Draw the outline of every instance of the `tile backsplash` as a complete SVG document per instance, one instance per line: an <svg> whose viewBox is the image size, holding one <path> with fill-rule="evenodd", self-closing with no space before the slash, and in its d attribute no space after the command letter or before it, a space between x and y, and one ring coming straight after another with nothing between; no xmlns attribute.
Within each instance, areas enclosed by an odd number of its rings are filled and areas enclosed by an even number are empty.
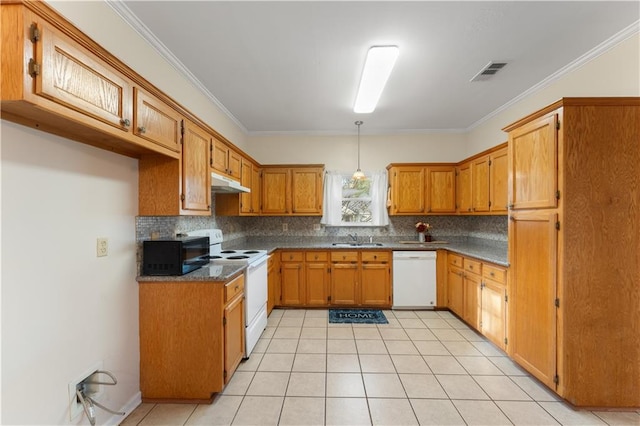
<svg viewBox="0 0 640 426"><path fill-rule="evenodd" d="M248 238L253 236L268 237L345 237L356 232L359 236L379 238L402 238L412 239L416 237L415 223L420 220L425 221L432 225L432 234L435 239L444 239L448 237L470 237L507 242L507 216L391 216L389 225L384 227L321 227L316 230L320 222L320 217L232 217L211 215L206 217L196 216L173 216L167 217L137 216L136 221L136 238L138 242L151 238L153 234L163 237L171 237L180 232L204 228L221 228L227 242L237 239ZM288 231L282 231L285 223Z"/></svg>

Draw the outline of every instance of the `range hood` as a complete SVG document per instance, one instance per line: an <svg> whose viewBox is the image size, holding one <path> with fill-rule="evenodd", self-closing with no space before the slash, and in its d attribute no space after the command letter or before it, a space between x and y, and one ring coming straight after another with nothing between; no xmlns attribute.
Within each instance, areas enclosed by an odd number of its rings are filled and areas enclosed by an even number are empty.
<svg viewBox="0 0 640 426"><path fill-rule="evenodd" d="M211 178L212 192L235 193L239 193L243 192L247 193L251 192L250 188L241 185L239 182L227 177L214 172L211 172Z"/></svg>

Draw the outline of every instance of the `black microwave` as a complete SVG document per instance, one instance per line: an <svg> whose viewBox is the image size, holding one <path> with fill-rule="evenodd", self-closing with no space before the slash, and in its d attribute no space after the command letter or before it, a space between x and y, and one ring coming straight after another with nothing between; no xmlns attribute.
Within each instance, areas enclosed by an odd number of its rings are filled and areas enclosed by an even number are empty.
<svg viewBox="0 0 640 426"><path fill-rule="evenodd" d="M209 262L209 237L181 237L173 239L164 239L143 241L143 275L161 276L176 276L183 275L198 269Z"/></svg>

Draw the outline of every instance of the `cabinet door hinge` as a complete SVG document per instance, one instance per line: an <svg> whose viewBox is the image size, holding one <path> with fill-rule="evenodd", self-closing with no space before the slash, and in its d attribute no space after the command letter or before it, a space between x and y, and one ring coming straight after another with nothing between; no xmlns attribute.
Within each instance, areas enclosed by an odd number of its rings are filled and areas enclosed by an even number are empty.
<svg viewBox="0 0 640 426"><path fill-rule="evenodd" d="M559 119L556 123L556 128L558 131L561 127L561 124Z"/></svg>
<svg viewBox="0 0 640 426"><path fill-rule="evenodd" d="M504 340L505 345L509 344L508 343L508 338L505 337Z"/></svg>
<svg viewBox="0 0 640 426"><path fill-rule="evenodd" d="M180 196L181 201L185 201L185 196L183 192Z"/></svg>
<svg viewBox="0 0 640 426"><path fill-rule="evenodd" d="M41 67L33 58L29 60L28 68L28 72L31 77L34 78L39 75L41 71Z"/></svg>
<svg viewBox="0 0 640 426"><path fill-rule="evenodd" d="M557 190L555 196L558 201L560 198L560 190Z"/></svg>
<svg viewBox="0 0 640 426"><path fill-rule="evenodd" d="M554 302L555 306L558 308L560 307L560 303L559 298L556 298Z"/></svg>
<svg viewBox="0 0 640 426"><path fill-rule="evenodd" d="M559 383L559 377L556 373L556 375L554 375L553 380L553 381L557 386Z"/></svg>
<svg viewBox="0 0 640 426"><path fill-rule="evenodd" d="M492 165L492 161L490 159L488 162L489 167L490 166Z"/></svg>
<svg viewBox="0 0 640 426"><path fill-rule="evenodd" d="M181 136L184 137L185 131L185 125L184 120L181 120L181 124L180 131Z"/></svg>
<svg viewBox="0 0 640 426"><path fill-rule="evenodd" d="M492 206L492 202L490 201L489 200L488 206L491 207Z"/></svg>
<svg viewBox="0 0 640 426"><path fill-rule="evenodd" d="M210 166L213 167L213 142L214 141L210 140Z"/></svg>
<svg viewBox="0 0 640 426"><path fill-rule="evenodd" d="M33 44L40 40L41 36L41 35L40 31L35 23L32 23L29 30L29 37Z"/></svg>
<svg viewBox="0 0 640 426"><path fill-rule="evenodd" d="M223 378L226 379L227 375L227 370L225 370L227 369L223 370Z"/></svg>
<svg viewBox="0 0 640 426"><path fill-rule="evenodd" d="M223 322L222 320L223 326L225 326L227 322L226 317L223 317Z"/></svg>
<svg viewBox="0 0 640 426"><path fill-rule="evenodd" d="M558 220L555 224L555 228L558 230L560 230L560 223Z"/></svg>
<svg viewBox="0 0 640 426"><path fill-rule="evenodd" d="M505 295L505 299L504 297L506 303L507 301L508 303L508 295Z"/></svg>

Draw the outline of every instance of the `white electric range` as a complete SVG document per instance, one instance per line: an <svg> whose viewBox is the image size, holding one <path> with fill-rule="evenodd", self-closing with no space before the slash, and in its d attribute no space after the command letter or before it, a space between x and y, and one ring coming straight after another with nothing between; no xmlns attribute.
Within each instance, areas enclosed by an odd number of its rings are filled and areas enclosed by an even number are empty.
<svg viewBox="0 0 640 426"><path fill-rule="evenodd" d="M223 234L220 229L202 229L183 233L189 236L208 236L210 241L210 269L217 265L234 264L247 265L245 276L245 358L249 357L251 353L267 324L267 258L267 250L222 250Z"/></svg>

